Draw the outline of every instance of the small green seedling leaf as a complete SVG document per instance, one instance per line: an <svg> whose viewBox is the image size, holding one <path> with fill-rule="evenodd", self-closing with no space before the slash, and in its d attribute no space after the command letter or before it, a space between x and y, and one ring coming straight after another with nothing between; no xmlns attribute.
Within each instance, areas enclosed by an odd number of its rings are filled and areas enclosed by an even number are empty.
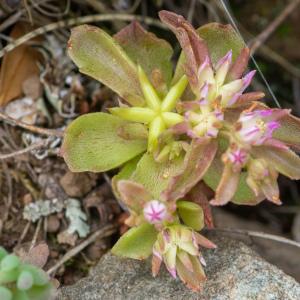
<svg viewBox="0 0 300 300"><path fill-rule="evenodd" d="M1 270L6 271L10 271L16 268L20 265L20 259L16 256L12 254L8 255L2 259L1 264Z"/></svg>
<svg viewBox="0 0 300 300"><path fill-rule="evenodd" d="M27 271L22 271L18 278L17 283L17 288L21 290L27 290L31 288L34 282L34 281L33 277L31 273Z"/></svg>
<svg viewBox="0 0 300 300"><path fill-rule="evenodd" d="M195 230L200 231L204 226L204 214L202 209L198 204L188 201L181 200L177 202L177 209L180 217L185 224L186 225L194 229Z"/></svg>
<svg viewBox="0 0 300 300"><path fill-rule="evenodd" d="M6 287L0 286L0 299L3 300L12 300L13 298L12 292L7 288Z"/></svg>
<svg viewBox="0 0 300 300"><path fill-rule="evenodd" d="M141 137L147 132L144 126L141 124L130 123L110 114L102 113L90 113L82 116L73 121L66 130L65 136L61 152L71 171L78 172L88 171L97 172L103 172L118 167L146 150L147 146L147 140ZM128 131L123 135L124 128Z"/></svg>
<svg viewBox="0 0 300 300"><path fill-rule="evenodd" d="M114 246L112 249L112 253L116 255L135 259L139 259L139 260L147 258L152 252L153 245L156 240L158 234L156 230L152 224L145 223L137 227L132 228L123 235Z"/></svg>
<svg viewBox="0 0 300 300"><path fill-rule="evenodd" d="M7 255L7 251L2 247L0 247L0 261Z"/></svg>

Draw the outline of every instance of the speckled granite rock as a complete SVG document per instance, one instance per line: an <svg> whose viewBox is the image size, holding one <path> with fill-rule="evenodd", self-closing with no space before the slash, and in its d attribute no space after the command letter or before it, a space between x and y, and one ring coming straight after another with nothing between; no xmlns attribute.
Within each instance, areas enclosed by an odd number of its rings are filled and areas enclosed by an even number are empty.
<svg viewBox="0 0 300 300"><path fill-rule="evenodd" d="M137 300L154 299L171 300L183 299L212 300L246 300L250 299L261 300L300 300L300 285L291 277L285 274L276 267L266 262L251 249L241 242L223 237L209 236L219 247L215 250L204 251L204 256L208 265L205 270L208 278L202 293L195 293L190 291L178 280L172 279L165 270L161 270L160 275L156 278L152 278L150 271L150 263L118 258L109 254L105 255L88 278L83 279L73 286L65 287L60 291L59 300L93 300L128 299Z"/></svg>

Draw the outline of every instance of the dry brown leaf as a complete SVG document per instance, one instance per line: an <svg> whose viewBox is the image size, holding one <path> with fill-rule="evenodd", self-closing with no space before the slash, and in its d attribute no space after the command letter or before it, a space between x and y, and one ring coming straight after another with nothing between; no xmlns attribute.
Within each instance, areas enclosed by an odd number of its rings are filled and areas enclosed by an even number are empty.
<svg viewBox="0 0 300 300"><path fill-rule="evenodd" d="M2 62L0 74L0 106L4 106L10 101L22 95L23 91L23 82L34 75L39 75L39 71L38 67L37 62L40 58L40 54L36 50L29 46L24 44L18 47L4 56ZM14 27L11 33L10 37L15 39L25 34L28 30L28 26L23 23L17 23Z"/></svg>
<svg viewBox="0 0 300 300"><path fill-rule="evenodd" d="M32 248L30 248L31 244L32 243L27 243L20 245L21 246L15 248L14 251L21 259L24 263L29 263L41 268L45 265L48 259L49 255L49 250L48 246L45 242L41 242Z"/></svg>

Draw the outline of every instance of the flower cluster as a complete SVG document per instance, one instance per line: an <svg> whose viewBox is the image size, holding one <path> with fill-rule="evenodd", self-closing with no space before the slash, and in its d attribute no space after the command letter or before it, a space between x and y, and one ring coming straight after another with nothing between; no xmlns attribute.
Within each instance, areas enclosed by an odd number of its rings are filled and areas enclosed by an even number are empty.
<svg viewBox="0 0 300 300"><path fill-rule="evenodd" d="M144 186L135 182L128 180L119 180L117 186L121 199L128 208L130 213L129 218L124 222L128 225L132 227L135 234L134 239L138 238L137 234L140 230L140 237L145 239L149 235L153 236L154 244L151 244L152 260L152 272L155 277L159 271L162 262L164 262L167 269L174 278L178 277L189 287L194 290L200 290L201 284L206 278L202 265L205 265L205 261L200 251L200 247L211 248L216 248L215 244L197 232L204 227L204 216L202 208L195 203L181 200L179 201L173 201L155 200L150 192L147 191ZM112 250L113 253L122 255L123 245L126 241L128 243L133 232L130 229L117 243ZM145 233L144 226L148 224L152 231ZM138 255L133 258L140 258Z"/></svg>
<svg viewBox="0 0 300 300"><path fill-rule="evenodd" d="M216 245L198 233L185 226L179 225L173 225L166 228L163 231L159 233L153 248L152 269L153 276L156 276L159 270L162 260L164 262L168 271L175 279L178 275L183 282L187 284L188 287L194 290L199 290L199 285L194 283L202 282L205 281L206 277L202 267L207 265L200 251L199 245L208 248L216 248ZM193 280L194 277L197 280Z"/></svg>
<svg viewBox="0 0 300 300"><path fill-rule="evenodd" d="M119 106L110 108L108 113L100 112L83 115L72 122L66 130L61 153L71 170L79 172L85 171L100 172L119 168L119 172L112 180L113 192L128 211L129 215L125 222L130 228L113 247L112 252L117 255L143 260L152 254L152 272L155 277L163 261L172 276L178 277L192 290L200 290L205 277L203 267L205 263L201 247L212 248L217 247L198 232L205 226L212 227L210 205L223 205L229 202L254 205L265 199L277 204L281 204L277 179L280 173L292 179L300 179L300 159L293 150L300 149L300 120L292 115L288 109L271 109L259 101L265 96L260 92L246 92L256 72L252 71L245 74L249 57L249 50L231 26L213 23L205 25L196 30L181 16L164 10L159 13L160 20L175 33L184 53L179 58L174 74L171 60L172 48L167 42L146 31L135 21L112 37L99 28L85 25L73 29L69 43L69 55L82 72L98 80L113 90L118 96Z"/></svg>

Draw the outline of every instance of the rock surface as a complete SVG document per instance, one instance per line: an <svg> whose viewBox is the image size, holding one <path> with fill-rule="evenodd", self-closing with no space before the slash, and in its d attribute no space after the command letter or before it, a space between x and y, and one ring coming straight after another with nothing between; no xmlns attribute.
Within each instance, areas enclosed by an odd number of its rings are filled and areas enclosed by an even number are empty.
<svg viewBox="0 0 300 300"><path fill-rule="evenodd" d="M208 279L201 293L195 293L187 289L179 280L174 280L163 268L157 278L152 278L150 271L150 263L118 258L108 253L104 256L88 278L83 279L73 286L66 287L61 290L58 299L62 300L87 300L132 299L136 300L155 299L171 300L184 299L211 300L247 300L251 299L260 300L300 300L300 285L291 277L284 273L276 267L266 262L251 249L241 242L223 237L209 236L219 247L215 250L208 250L203 253L207 263L206 272Z"/></svg>

